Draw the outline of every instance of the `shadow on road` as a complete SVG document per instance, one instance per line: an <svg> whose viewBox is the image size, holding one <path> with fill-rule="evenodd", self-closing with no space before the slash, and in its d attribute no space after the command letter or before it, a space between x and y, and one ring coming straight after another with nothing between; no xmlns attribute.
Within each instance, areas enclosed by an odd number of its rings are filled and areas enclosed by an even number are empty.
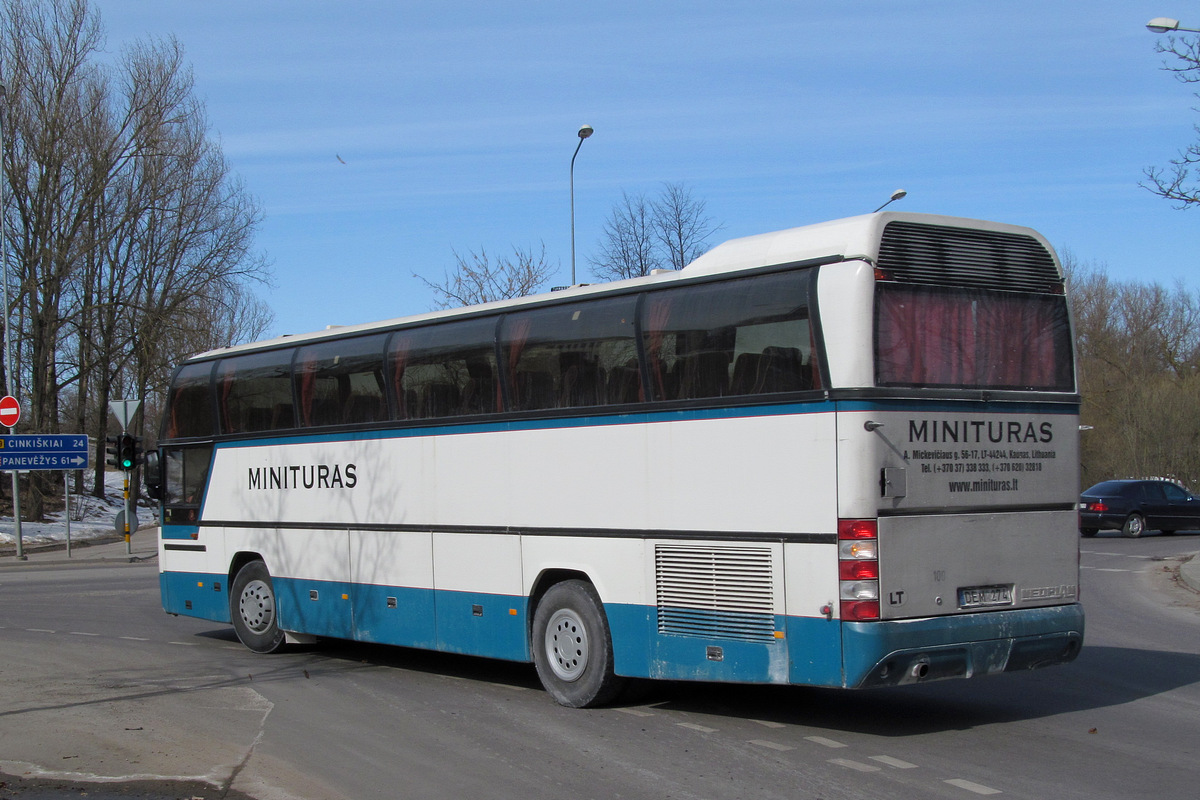
<svg viewBox="0 0 1200 800"><path fill-rule="evenodd" d="M1071 666L896 688L855 691L805 687L737 686L710 684L652 684L645 701L659 708L811 726L883 736L911 736L1033 719L1120 705L1200 682L1200 655L1090 645Z"/></svg>
<svg viewBox="0 0 1200 800"><path fill-rule="evenodd" d="M1124 704L1200 682L1200 655L1104 646L1087 646L1073 664L1033 671L886 689L846 690L809 687L637 681L633 691L617 705L652 705L659 709L803 725L886 736L907 736L1033 719ZM421 650L329 640L319 644L290 648L280 663L268 656L254 680L291 679L306 669L305 676L365 668L381 668L541 690L533 665ZM200 634L212 638L233 639L229 629Z"/></svg>

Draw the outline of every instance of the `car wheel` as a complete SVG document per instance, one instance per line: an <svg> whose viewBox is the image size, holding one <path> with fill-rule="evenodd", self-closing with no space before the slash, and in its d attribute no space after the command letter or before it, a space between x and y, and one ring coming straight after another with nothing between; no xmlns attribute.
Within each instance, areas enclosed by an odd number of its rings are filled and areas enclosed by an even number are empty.
<svg viewBox="0 0 1200 800"><path fill-rule="evenodd" d="M1094 528L1082 528L1080 531L1082 536L1090 538L1097 535L1098 529Z"/></svg>
<svg viewBox="0 0 1200 800"><path fill-rule="evenodd" d="M1141 536L1145 531L1145 520L1140 514L1132 513L1126 520L1123 526L1122 531L1123 535L1130 538L1136 538Z"/></svg>

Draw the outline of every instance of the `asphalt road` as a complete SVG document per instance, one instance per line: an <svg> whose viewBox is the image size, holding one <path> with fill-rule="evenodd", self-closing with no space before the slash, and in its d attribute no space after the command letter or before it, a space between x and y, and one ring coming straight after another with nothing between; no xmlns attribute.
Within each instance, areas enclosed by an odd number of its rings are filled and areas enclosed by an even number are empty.
<svg viewBox="0 0 1200 800"><path fill-rule="evenodd" d="M1075 664L1035 672L864 693L777 687L655 684L641 699L611 708L585 711L560 708L539 688L532 666L399 649L330 643L259 657L241 648L228 627L161 613L154 559L129 562L119 544L66 559L35 554L24 564L0 557L0 783L0 795L36 800L87 795L91 800L129 797L350 799L489 798L968 798L998 794L1015 798L1193 797L1200 772L1200 596L1174 582L1180 555L1200 551L1200 534L1130 540L1103 536L1081 541L1083 598L1089 621L1085 648ZM139 533L134 556L150 554L151 539Z"/></svg>

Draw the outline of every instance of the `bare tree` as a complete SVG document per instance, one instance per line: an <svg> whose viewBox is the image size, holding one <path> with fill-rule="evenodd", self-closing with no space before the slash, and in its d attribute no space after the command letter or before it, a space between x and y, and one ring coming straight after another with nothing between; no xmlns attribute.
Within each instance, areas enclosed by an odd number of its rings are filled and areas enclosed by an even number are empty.
<svg viewBox="0 0 1200 800"><path fill-rule="evenodd" d="M1102 267L1080 264L1067 252L1063 258L1075 320L1082 421L1092 429L1082 435L1081 456L1085 486L1106 478L1161 476L1174 477L1194 488L1200 488L1200 293L1188 291L1181 283L1169 290L1159 285L1113 281Z"/></svg>
<svg viewBox="0 0 1200 800"><path fill-rule="evenodd" d="M681 269L708 249L707 238L720 228L706 214L706 204L704 200L696 198L690 188L680 183L664 185L660 198L653 203L653 228L665 255L665 260L672 269Z"/></svg>
<svg viewBox="0 0 1200 800"><path fill-rule="evenodd" d="M207 124L180 47L174 40L129 45L115 64L98 64L104 43L100 21L86 0L2 0L8 23L1 41L4 84L9 88L3 169L10 271L17 276L15 341L21 367L14 377L28 401L31 428L53 434L66 419L96 439L97 492L103 494L103 447L110 396L143 396L164 390L166 366L196 349L183 342L182 331L227 329L222 315L242 312L221 303L244 292L247 283L266 278L266 263L250 249L261 214L242 185L232 178L218 147L207 139ZM38 519L48 479L39 474L30 480L30 514ZM198 319L199 312L215 310L219 316Z"/></svg>
<svg viewBox="0 0 1200 800"><path fill-rule="evenodd" d="M707 238L720 227L706 214L706 202L695 197L691 189L680 183L666 183L658 198L648 202L645 195L623 193L621 202L615 205L605 223L597 257L589 259L594 276L603 280L616 280L644 276L659 268L680 269L707 250Z"/></svg>
<svg viewBox="0 0 1200 800"><path fill-rule="evenodd" d="M1152 167L1144 169L1145 179L1140 185L1175 204L1177 208L1188 208L1200 202L1200 184L1192 172L1200 162L1200 139L1180 151L1177 157L1169 161L1170 166L1166 168ZM1177 79L1186 84L1200 83L1200 37L1184 37L1170 36L1156 43L1156 52L1167 56L1162 69L1173 74ZM1193 126L1195 133L1200 137L1200 126Z"/></svg>
<svg viewBox="0 0 1200 800"><path fill-rule="evenodd" d="M452 271L445 272L441 281L435 283L418 274L413 275L438 294L434 308L442 309L479 304L529 295L541 289L559 267L546 261L545 246L542 242L539 252L514 246L512 257L500 257L493 263L482 246L478 252L470 251L466 257L452 250L457 264Z"/></svg>
<svg viewBox="0 0 1200 800"><path fill-rule="evenodd" d="M645 276L662 265L661 257L656 248L656 232L652 208L647 203L645 196L641 194L631 196L623 191L622 201L614 206L605 222L598 256L589 260L594 276L602 280L617 280Z"/></svg>

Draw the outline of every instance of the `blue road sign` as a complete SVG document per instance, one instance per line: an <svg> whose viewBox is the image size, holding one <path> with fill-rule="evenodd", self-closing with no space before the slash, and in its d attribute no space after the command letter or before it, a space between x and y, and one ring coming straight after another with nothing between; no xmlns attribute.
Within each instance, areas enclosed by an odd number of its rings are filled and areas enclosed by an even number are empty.
<svg viewBox="0 0 1200 800"><path fill-rule="evenodd" d="M89 436L76 434L54 435L38 434L0 435L0 470L71 470L88 468L90 463Z"/></svg>

